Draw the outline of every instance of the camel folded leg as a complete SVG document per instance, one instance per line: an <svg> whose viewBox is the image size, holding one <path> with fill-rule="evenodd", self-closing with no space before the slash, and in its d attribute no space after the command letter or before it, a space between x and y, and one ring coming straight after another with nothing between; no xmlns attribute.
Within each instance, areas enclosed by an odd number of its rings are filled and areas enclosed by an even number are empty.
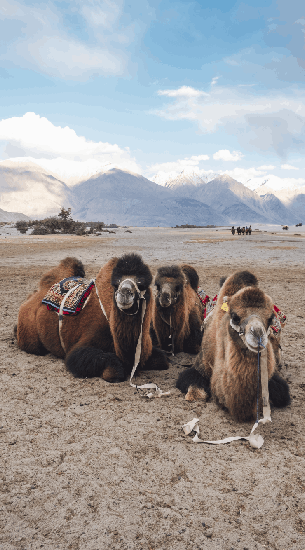
<svg viewBox="0 0 305 550"><path fill-rule="evenodd" d="M76 347L69 351L66 357L65 362L67 368L75 377L84 378L101 377L105 380L112 383L121 382L126 378L123 364L115 354L110 352L104 352L103 350L93 347L79 346L81 347Z"/></svg>
<svg viewBox="0 0 305 550"><path fill-rule="evenodd" d="M189 400L206 399L210 397L211 395L210 378L207 376L202 374L193 367L187 369L180 374L176 383L176 387L183 393L186 394L186 399Z"/></svg>

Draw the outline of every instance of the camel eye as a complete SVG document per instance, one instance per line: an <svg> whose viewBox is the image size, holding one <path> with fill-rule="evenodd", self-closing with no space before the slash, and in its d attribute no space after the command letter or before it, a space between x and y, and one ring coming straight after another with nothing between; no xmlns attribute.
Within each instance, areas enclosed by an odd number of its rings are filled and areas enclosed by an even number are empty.
<svg viewBox="0 0 305 550"><path fill-rule="evenodd" d="M157 289L157 291L160 291L160 284L156 283L155 285Z"/></svg>
<svg viewBox="0 0 305 550"><path fill-rule="evenodd" d="M139 290L142 291L145 289L144 283L143 285L141 282L138 282L137 285Z"/></svg>
<svg viewBox="0 0 305 550"><path fill-rule="evenodd" d="M178 285L175 287L175 291L176 293L180 292L181 288L180 285Z"/></svg>
<svg viewBox="0 0 305 550"><path fill-rule="evenodd" d="M241 320L239 316L235 313L233 312L231 315L232 322L236 325L239 325Z"/></svg>

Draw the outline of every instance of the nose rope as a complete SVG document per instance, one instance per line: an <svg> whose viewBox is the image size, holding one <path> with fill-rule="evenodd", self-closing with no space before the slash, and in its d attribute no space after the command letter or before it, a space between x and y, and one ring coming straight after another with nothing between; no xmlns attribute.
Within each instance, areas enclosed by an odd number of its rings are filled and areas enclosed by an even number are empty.
<svg viewBox="0 0 305 550"><path fill-rule="evenodd" d="M171 353L172 355L173 356L175 355L174 350L174 330L172 330L171 313L171 309L170 311L170 321L168 322L164 316L161 312L162 311L158 311L160 318L168 325L170 329L170 333L169 338L171 341L168 346L171 346L171 352L170 351L166 351L166 353Z"/></svg>
<svg viewBox="0 0 305 550"><path fill-rule="evenodd" d="M258 374L257 393L257 418L256 422L258 425L259 421L259 394L260 376L260 347L266 348L265 347L262 343L262 337L260 336L261 337L257 337L258 343Z"/></svg>

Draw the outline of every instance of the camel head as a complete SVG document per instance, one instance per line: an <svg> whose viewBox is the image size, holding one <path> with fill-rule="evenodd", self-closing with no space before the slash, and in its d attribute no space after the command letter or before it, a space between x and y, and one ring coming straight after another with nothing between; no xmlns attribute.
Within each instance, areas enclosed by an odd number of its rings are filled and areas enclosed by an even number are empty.
<svg viewBox="0 0 305 550"><path fill-rule="evenodd" d="M136 313L139 308L139 303L142 298L148 300L150 295L148 290L152 280L151 272L140 256L136 254L126 254L119 259L113 270L111 281L114 291L114 300L118 308L123 311L130 314Z"/></svg>
<svg viewBox="0 0 305 550"><path fill-rule="evenodd" d="M269 328L273 321L274 315L273 303L270 297L257 287L247 287L242 289L228 299L230 321L230 334L235 340L239 339L239 343L246 345L248 349L254 352L261 351L267 347ZM243 341L238 335L243 335Z"/></svg>
<svg viewBox="0 0 305 550"><path fill-rule="evenodd" d="M167 267L162 267L158 269L155 279L155 287L156 303L158 308L168 308L175 305L183 294L183 290L186 283L186 278L181 268L177 266L169 266Z"/></svg>

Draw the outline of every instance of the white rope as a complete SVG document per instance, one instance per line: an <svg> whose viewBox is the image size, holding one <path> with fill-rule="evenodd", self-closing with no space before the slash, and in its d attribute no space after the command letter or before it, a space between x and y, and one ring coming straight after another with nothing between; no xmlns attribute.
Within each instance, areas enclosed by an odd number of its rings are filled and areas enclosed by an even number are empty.
<svg viewBox="0 0 305 550"><path fill-rule="evenodd" d="M165 396L169 396L170 392L164 392L154 383L149 383L138 386L138 385L132 383L133 378L141 357L142 341L142 332L144 319L146 308L146 301L143 295L142 311L141 320L141 328L136 349L134 363L130 378L130 386L137 389L154 389L156 393L150 392L143 394L143 397L148 397L149 399L153 397L157 398Z"/></svg>
<svg viewBox="0 0 305 550"><path fill-rule="evenodd" d="M208 440L203 440L199 438L199 419L195 418L183 426L184 433L187 435L194 431L195 435L192 439L194 443L203 443L215 445L229 443L241 439L249 441L250 445L255 448L260 448L264 442L263 436L254 433L259 423L265 424L267 421L271 422L271 414L269 398L268 381L267 358L267 350L264 350L261 354L261 381L263 404L263 418L254 424L252 428L249 436L239 436L224 438L226 439L212 441Z"/></svg>
<svg viewBox="0 0 305 550"><path fill-rule="evenodd" d="M58 314L59 318L59 336L62 348L66 354L66 349L64 344L61 332L62 331L63 317L64 319L63 311L64 305L69 295L79 287L82 285L80 284L78 284L70 289L65 295L61 303Z"/></svg>
<svg viewBox="0 0 305 550"><path fill-rule="evenodd" d="M101 301L98 291L96 283L96 279L92 279L93 284L94 282L96 292L100 305L101 308L107 321L109 322L105 309Z"/></svg>

